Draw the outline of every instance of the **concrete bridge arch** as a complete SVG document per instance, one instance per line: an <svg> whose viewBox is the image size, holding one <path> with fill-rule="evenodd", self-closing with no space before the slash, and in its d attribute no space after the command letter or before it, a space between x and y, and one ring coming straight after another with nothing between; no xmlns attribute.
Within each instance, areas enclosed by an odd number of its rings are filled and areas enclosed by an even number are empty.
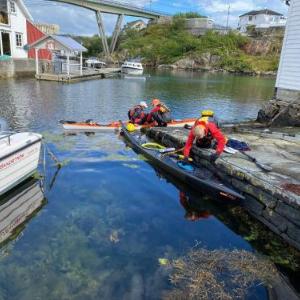
<svg viewBox="0 0 300 300"><path fill-rule="evenodd" d="M150 19L156 19L164 15L164 14L157 12L126 4L115 1L99 0L47 0L52 1L74 5L85 8L91 10L95 12L97 22L99 30L99 34L101 38L104 52L106 57L108 57L114 52L119 35L121 31L122 24L124 16L128 16L139 17ZM113 33L111 42L110 47L108 44L103 20L102 13L117 15L117 19Z"/></svg>

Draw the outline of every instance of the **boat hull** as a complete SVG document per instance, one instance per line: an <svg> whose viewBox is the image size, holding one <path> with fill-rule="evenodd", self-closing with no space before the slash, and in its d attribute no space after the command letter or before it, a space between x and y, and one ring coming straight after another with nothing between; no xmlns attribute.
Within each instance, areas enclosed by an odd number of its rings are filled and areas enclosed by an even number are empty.
<svg viewBox="0 0 300 300"><path fill-rule="evenodd" d="M33 141L22 146L16 149L11 153L4 156L0 157L0 195L1 195L8 191L24 180L33 175L36 170L37 169L40 155L41 143L41 137Z"/></svg>
<svg viewBox="0 0 300 300"><path fill-rule="evenodd" d="M93 124L83 122L63 121L61 121L62 125L65 130L81 131L90 132L108 130L118 130L121 126L120 122L116 121L111 123L105 124L91 123ZM177 127L179 128L184 126L185 125L193 125L197 119L195 118L188 118L190 119L174 120L173 120L166 125L169 127ZM146 125L136 125L136 129L147 128L156 126L153 124L148 124Z"/></svg>
<svg viewBox="0 0 300 300"><path fill-rule="evenodd" d="M143 69L139 69L124 67L122 67L121 70L122 73L133 75L142 75L143 73Z"/></svg>

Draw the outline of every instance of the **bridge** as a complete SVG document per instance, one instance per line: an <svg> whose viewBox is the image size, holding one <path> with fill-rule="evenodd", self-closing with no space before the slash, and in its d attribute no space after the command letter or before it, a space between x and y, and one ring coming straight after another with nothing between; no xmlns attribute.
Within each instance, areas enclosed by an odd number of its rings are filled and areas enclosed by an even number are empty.
<svg viewBox="0 0 300 300"><path fill-rule="evenodd" d="M167 15L151 10L147 10L140 7L135 6L128 4L115 1L99 0L47 0L52 1L74 5L85 8L91 10L95 12L100 35L102 42L104 54L108 57L114 52L119 35L121 31L121 28L124 16L128 16L139 17L150 19L155 19ZM114 14L118 16L113 33L111 43L109 48L108 44L106 37L104 23L102 17L102 13Z"/></svg>

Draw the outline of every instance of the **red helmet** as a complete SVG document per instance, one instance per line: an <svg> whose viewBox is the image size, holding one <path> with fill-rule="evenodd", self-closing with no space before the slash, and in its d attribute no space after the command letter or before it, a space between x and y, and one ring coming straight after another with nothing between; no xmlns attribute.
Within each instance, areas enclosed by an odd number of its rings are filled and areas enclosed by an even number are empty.
<svg viewBox="0 0 300 300"><path fill-rule="evenodd" d="M152 106L156 106L162 103L160 101L159 99L153 99L152 102Z"/></svg>

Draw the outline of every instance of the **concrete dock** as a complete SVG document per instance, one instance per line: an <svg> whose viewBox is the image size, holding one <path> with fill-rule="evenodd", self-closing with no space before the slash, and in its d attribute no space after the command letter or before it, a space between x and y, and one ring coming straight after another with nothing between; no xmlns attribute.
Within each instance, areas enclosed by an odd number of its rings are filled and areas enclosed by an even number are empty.
<svg viewBox="0 0 300 300"><path fill-rule="evenodd" d="M287 242L298 249L300 249L300 134L289 133L289 129L278 132L272 132L259 128L254 129L246 126L228 126L222 130L227 136L227 137L247 142L251 149L248 153L259 162L272 168L272 172L265 172L239 152L235 154L223 153L214 165L209 162L209 157L213 150L209 149L203 149L193 146L192 151L192 155L196 164L201 164L217 174L224 182L230 184L245 195L246 199L243 203L244 208L257 219L263 223L274 232L279 235ZM185 129L163 128L152 128L147 131L148 136L158 142L168 147L173 147L180 148L184 146L189 130Z"/></svg>
<svg viewBox="0 0 300 300"><path fill-rule="evenodd" d="M83 74L82 75L78 74L69 74L71 75L65 74L41 73L34 76L38 80L53 81L66 83L70 83L88 80L97 79L101 79L111 77L121 72L121 68L101 68L103 69L88 70L84 70Z"/></svg>

